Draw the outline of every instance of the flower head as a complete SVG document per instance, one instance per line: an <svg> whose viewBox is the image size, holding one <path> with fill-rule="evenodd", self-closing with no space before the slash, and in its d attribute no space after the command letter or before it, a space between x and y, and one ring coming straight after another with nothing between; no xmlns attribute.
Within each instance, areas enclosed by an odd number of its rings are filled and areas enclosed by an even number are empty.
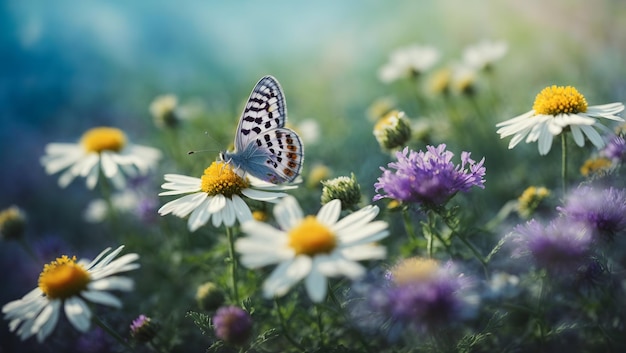
<svg viewBox="0 0 626 353"><path fill-rule="evenodd" d="M176 96L169 94L156 97L151 103L149 109L153 117L153 120L156 126L160 128L176 128L179 124L180 118L176 111L178 107L178 100Z"/></svg>
<svg viewBox="0 0 626 353"><path fill-rule="evenodd" d="M46 155L40 159L48 174L55 174L61 171L65 170L61 175L58 182L61 187L66 187L78 176L86 178L86 184L89 189L93 189L97 183L101 173L118 188L123 188L125 184L124 173L128 176L143 175L155 167L162 154L157 149L131 144L123 131L119 129L110 127L96 127L85 132L77 144L65 143L50 143L45 147Z"/></svg>
<svg viewBox="0 0 626 353"><path fill-rule="evenodd" d="M264 296L271 298L284 295L298 282L304 279L306 289L311 300L318 303L325 298L327 289L327 277L345 276L354 280L365 274L365 269L355 261L373 259L380 259L386 256L385 248L373 243L388 236L387 223L382 221L372 221L378 213L378 206L367 206L340 220L341 204L339 200L330 201L321 208L317 215L304 217L301 209L294 197L287 197L274 207L275 217L281 229L277 229L269 225L255 221L250 221L242 224L242 231L248 235L238 239L235 244L236 251L241 254L241 264L248 268L257 268L273 264L279 264L263 285Z"/></svg>
<svg viewBox="0 0 626 353"><path fill-rule="evenodd" d="M18 206L12 206L8 208L0 211L0 239L11 239L15 240L21 238L24 233L26 225L26 218L25 214Z"/></svg>
<svg viewBox="0 0 626 353"><path fill-rule="evenodd" d="M131 336L137 340L143 342L148 342L152 340L157 334L158 326L151 318L141 314L134 320L132 322L130 326Z"/></svg>
<svg viewBox="0 0 626 353"><path fill-rule="evenodd" d="M485 40L475 45L466 48L463 53L463 62L476 70L488 70L492 68L493 63L502 58L508 50L508 46L506 42L490 41Z"/></svg>
<svg viewBox="0 0 626 353"><path fill-rule="evenodd" d="M524 225L516 227L513 239L517 246L514 252L513 256L517 258L530 255L538 267L543 268L554 274L573 274L581 264L587 260L590 254L591 234L587 228L578 223L572 222L560 217L545 226L533 219Z"/></svg>
<svg viewBox="0 0 626 353"><path fill-rule="evenodd" d="M626 140L621 136L613 136L607 144L605 148L600 152L601 155L612 160L622 162L626 161Z"/></svg>
<svg viewBox="0 0 626 353"><path fill-rule="evenodd" d="M437 147L427 146L427 152L416 152L406 148L401 152L396 152L397 162L388 163L389 170L381 167L383 174L374 185L378 194L374 196L374 201L384 198L390 198L404 202L414 202L426 205L440 205L444 204L459 191L466 192L473 186L484 188L485 176L484 157L478 164L470 158L470 152L461 152L461 165L456 166L450 161L455 154L445 150L446 144L441 144Z"/></svg>
<svg viewBox="0 0 626 353"><path fill-rule="evenodd" d="M166 173L165 178L167 182L162 185L163 189L170 190L158 194L162 196L187 194L185 196L165 204L157 212L163 216L171 213L177 216L183 218L189 215L188 226L189 230L193 232L206 223L212 218L212 226L219 227L222 223L226 226L232 226L236 220L242 223L252 218L252 212L241 196L256 200L270 202L275 202L287 194L277 191L295 188L295 186L272 184L249 176L243 177L237 174L230 164L222 162L213 162L204 172L201 178Z"/></svg>
<svg viewBox="0 0 626 353"><path fill-rule="evenodd" d="M497 132L501 138L514 135L509 144L509 149L513 148L525 138L526 143L538 141L538 150L541 155L546 155L550 150L554 136L561 134L564 130L571 131L575 142L580 147L584 146L585 136L598 148L605 146L603 139L594 127L599 125L597 118L604 118L616 121L625 121L620 117L614 115L624 110L624 105L620 103L614 103L596 106L589 106L584 96L571 86L549 86L542 90L536 97L532 110L509 120L497 124Z"/></svg>
<svg viewBox="0 0 626 353"><path fill-rule="evenodd" d="M363 293L365 300L361 305L366 307L370 315L391 324L390 331L391 339L405 332L411 334L432 332L446 326L451 326L455 323L473 316L478 303L478 298L473 289L475 281L470 277L460 272L456 266L450 262L441 265L437 260L421 258L409 258L401 261L386 274L383 281L367 286Z"/></svg>
<svg viewBox="0 0 626 353"><path fill-rule="evenodd" d="M20 299L13 301L3 306L2 311L5 315L5 319L10 320L9 327L11 331L15 331L23 340L31 336L36 335L39 342L43 341L52 331L57 324L62 306L70 323L78 330L82 332L87 332L90 326L92 313L88 303L107 305L119 308L122 304L119 299L109 293L110 290L117 290L130 291L133 287L133 281L129 278L112 275L136 269L140 266L134 262L140 257L132 252L117 259L114 258L122 251L123 245L110 252L110 248L105 249L91 262L84 260L76 261L76 257L63 256L45 265L39 277L39 286Z"/></svg>
<svg viewBox="0 0 626 353"><path fill-rule="evenodd" d="M379 71L379 77L382 82L389 83L399 79L418 76L433 67L439 59L440 55L439 51L433 47L427 46L413 45L398 49L391 53L389 60Z"/></svg>
<svg viewBox="0 0 626 353"><path fill-rule="evenodd" d="M388 150L390 150L404 146L411 136L411 124L404 112L393 110L380 118L374 127L373 133L381 148Z"/></svg>
<svg viewBox="0 0 626 353"><path fill-rule="evenodd" d="M550 196L550 192L547 188L543 187L529 186L518 198L518 212L522 218L528 219L532 216L545 199Z"/></svg>
<svg viewBox="0 0 626 353"><path fill-rule="evenodd" d="M241 308L234 306L228 306L219 308L212 320L214 327L216 336L220 339L230 344L239 345L245 344L249 339L252 333L252 320L249 314Z"/></svg>
<svg viewBox="0 0 626 353"><path fill-rule="evenodd" d="M342 205L342 209L354 209L361 200L361 189L353 173L350 177L343 176L328 180L322 181L323 186L321 199L321 203L325 204L335 199L339 199Z"/></svg>
<svg viewBox="0 0 626 353"><path fill-rule="evenodd" d="M197 288L195 298L198 305L201 309L206 310L215 310L223 304L225 299L224 293L215 283L211 282L205 282Z"/></svg>
<svg viewBox="0 0 626 353"><path fill-rule="evenodd" d="M626 234L626 190L611 187L600 190L589 186L584 186L575 190L566 197L564 206L558 208L570 221L584 224L591 230L596 238L609 241L614 239L617 236L622 236Z"/></svg>

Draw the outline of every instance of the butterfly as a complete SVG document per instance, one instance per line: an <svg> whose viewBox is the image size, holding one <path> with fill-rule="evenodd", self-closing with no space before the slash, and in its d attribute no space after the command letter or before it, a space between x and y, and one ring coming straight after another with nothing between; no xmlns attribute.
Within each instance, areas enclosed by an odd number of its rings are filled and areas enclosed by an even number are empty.
<svg viewBox="0 0 626 353"><path fill-rule="evenodd" d="M240 170L255 177L275 184L294 181L300 173L303 164L304 154L302 141L295 131L285 127L287 113L285 97L277 80L271 76L264 76L254 87L242 113L236 132L234 143L235 148L234 152L224 151L220 153L220 159L226 163L230 163L235 169Z"/></svg>

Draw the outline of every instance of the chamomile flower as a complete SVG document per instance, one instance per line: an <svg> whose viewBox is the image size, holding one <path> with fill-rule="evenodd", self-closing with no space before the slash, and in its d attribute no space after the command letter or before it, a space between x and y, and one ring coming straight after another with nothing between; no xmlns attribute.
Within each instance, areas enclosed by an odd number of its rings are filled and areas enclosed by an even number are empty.
<svg viewBox="0 0 626 353"><path fill-rule="evenodd" d="M440 54L438 50L432 47L428 46L411 45L411 46L400 48L391 53L389 60L379 71L378 75L380 80L385 83L390 83L399 79L411 77L416 77L425 72L434 66L440 58Z"/></svg>
<svg viewBox="0 0 626 353"><path fill-rule="evenodd" d="M140 257L133 253L127 254L115 259L124 247L120 246L109 254L110 248L105 249L92 261L84 260L76 261L76 257L69 257L65 255L45 265L43 270L39 276L39 286L20 299L11 302L3 306L2 311L5 315L5 319L10 320L9 329L15 332L23 340L35 335L40 343L50 334L57 324L62 308L70 324L80 331L85 333L89 330L92 316L92 312L88 303L99 304L120 308L122 304L120 300L108 292L112 290L131 291L134 284L130 278L116 276L116 274L136 269L140 265L134 262Z"/></svg>
<svg viewBox="0 0 626 353"><path fill-rule="evenodd" d="M506 42L498 41L489 41L485 40L466 48L463 53L463 62L476 70L489 70L492 66L494 62L502 58L508 50L508 46Z"/></svg>
<svg viewBox="0 0 626 353"><path fill-rule="evenodd" d="M60 187L66 187L78 176L86 178L86 184L89 189L93 189L97 183L101 173L118 188L123 188L125 184L124 173L128 176L143 175L155 167L162 154L156 149L129 143L126 135L122 130L111 127L96 127L85 132L78 143L50 143L45 148L46 154L41 158L41 162L45 169L47 174L54 174L64 171L58 180Z"/></svg>
<svg viewBox="0 0 626 353"><path fill-rule="evenodd" d="M253 219L251 211L242 196L255 200L269 202L276 202L287 194L278 191L297 188L293 185L278 185L266 182L249 176L243 177L237 174L230 164L219 161L211 164L200 178L175 174L166 174L162 188L168 190L159 194L159 196L187 194L181 198L168 202L157 211L162 216L170 214L183 218L189 215L188 224L188 229L193 232L205 224L211 219L213 226L219 227L222 223L230 228L237 220L241 223Z"/></svg>
<svg viewBox="0 0 626 353"><path fill-rule="evenodd" d="M257 268L273 264L279 264L263 284L264 295L269 298L282 296L300 280L304 280L307 292L312 301L320 302L327 296L327 277L345 276L353 280L362 277L365 273L365 268L356 262L361 260L380 259L386 257L386 248L374 243L388 236L387 223L383 221L373 221L380 210L375 206L367 206L339 220L341 209L341 200L330 201L321 208L317 215L304 217L301 209L294 197L287 197L275 206L274 213L280 229L261 222L251 221L242 224L242 231L248 235L238 239L235 244L235 249L241 256L240 260L242 265L248 268Z"/></svg>
<svg viewBox="0 0 626 353"><path fill-rule="evenodd" d="M495 126L500 128L497 132L501 138L514 135L507 148L512 149L525 138L526 143L538 141L538 148L540 155L546 155L551 149L553 138L564 131L571 131L575 143L580 147L584 146L585 136L598 148L602 148L605 142L595 128L601 126L596 118L603 118L623 122L622 118L614 115L624 110L624 106L621 102L594 106L589 106L584 96L571 86L554 86L545 87L536 97L532 110L514 118L501 122Z"/></svg>

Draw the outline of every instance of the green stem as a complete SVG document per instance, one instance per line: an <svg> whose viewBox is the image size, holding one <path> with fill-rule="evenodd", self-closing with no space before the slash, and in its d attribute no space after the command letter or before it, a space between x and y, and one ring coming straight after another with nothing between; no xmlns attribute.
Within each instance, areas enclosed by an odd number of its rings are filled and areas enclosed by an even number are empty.
<svg viewBox="0 0 626 353"><path fill-rule="evenodd" d="M276 311L279 317L280 324L285 338L296 348L302 352L306 352L306 349L297 342L295 340L291 335L289 332L288 328L279 303L277 299L275 299L274 302L276 307Z"/></svg>
<svg viewBox="0 0 626 353"><path fill-rule="evenodd" d="M487 262L478 249L474 245L474 244L465 237L461 232L457 230L455 225L453 225L449 217L445 215L443 210L438 210L437 213L443 220L448 227L450 228L451 232L451 237L455 236L461 240L470 250L476 259L481 263L485 273L488 278Z"/></svg>
<svg viewBox="0 0 626 353"><path fill-rule="evenodd" d="M567 169L567 141L565 133L561 133L562 158L561 178L562 180L562 188L563 196L565 195L566 191Z"/></svg>
<svg viewBox="0 0 626 353"><path fill-rule="evenodd" d="M314 307L315 307L317 319L318 334L320 342L320 347L324 347L325 343L323 335L323 334L322 313L320 309L320 305L316 303Z"/></svg>
<svg viewBox="0 0 626 353"><path fill-rule="evenodd" d="M18 242L29 256L38 264L40 264L41 260L37 255L30 245L23 236L18 239Z"/></svg>
<svg viewBox="0 0 626 353"><path fill-rule="evenodd" d="M231 272L233 299L238 306L240 302L237 282L238 284L237 265L237 260L235 256L235 246L234 242L235 242L234 238L233 233L230 227L226 227L226 232L229 245L229 255Z"/></svg>
<svg viewBox="0 0 626 353"><path fill-rule="evenodd" d="M94 315L92 318L92 320L95 324L101 328L121 344L128 350L133 351L133 349L123 337L122 337L105 323L96 316Z"/></svg>
<svg viewBox="0 0 626 353"><path fill-rule="evenodd" d="M416 238L414 228L411 222L407 207L402 212L405 229L407 233L411 242L415 242Z"/></svg>

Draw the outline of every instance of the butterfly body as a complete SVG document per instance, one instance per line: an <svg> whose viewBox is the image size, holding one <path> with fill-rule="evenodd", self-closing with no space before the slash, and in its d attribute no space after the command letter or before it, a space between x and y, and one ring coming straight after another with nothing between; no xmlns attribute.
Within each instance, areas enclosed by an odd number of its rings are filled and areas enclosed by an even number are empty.
<svg viewBox="0 0 626 353"><path fill-rule="evenodd" d="M231 164L236 170L240 170L260 179L273 183L291 182L298 176L301 170L304 156L303 146L300 137L292 130L284 127L287 119L287 113L285 99L281 88L276 79L270 76L264 76L255 86L247 102L240 119L235 138L235 148L234 152L226 151L220 153L220 158L224 161Z"/></svg>

